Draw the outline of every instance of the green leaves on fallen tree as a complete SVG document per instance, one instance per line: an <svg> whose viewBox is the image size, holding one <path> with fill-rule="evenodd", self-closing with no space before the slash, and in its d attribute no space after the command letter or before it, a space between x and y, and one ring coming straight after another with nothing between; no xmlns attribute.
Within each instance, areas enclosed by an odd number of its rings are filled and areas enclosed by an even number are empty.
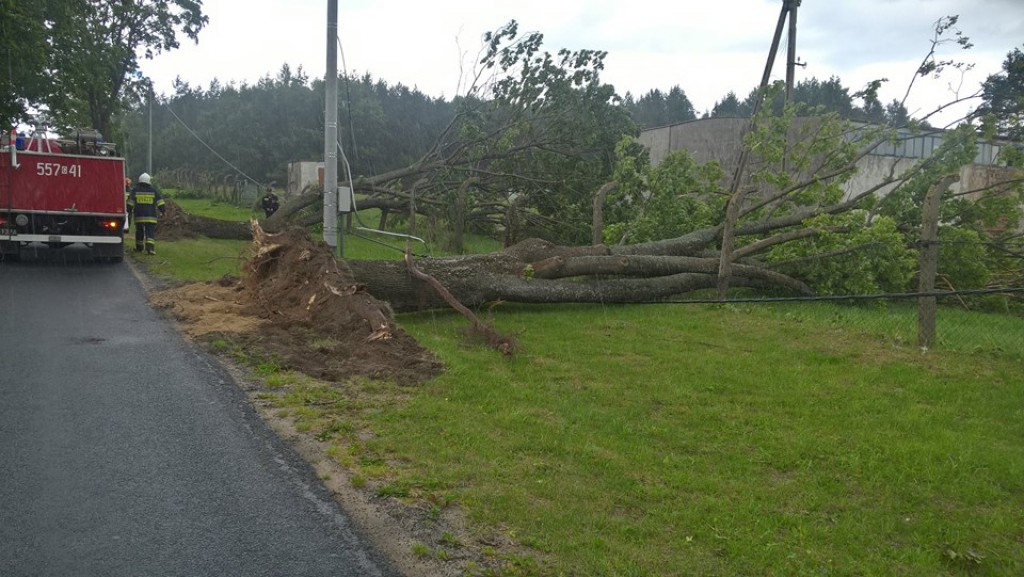
<svg viewBox="0 0 1024 577"><path fill-rule="evenodd" d="M771 269L799 276L820 294L838 295L900 292L905 291L916 270L916 251L910 246L892 218L880 217L869 222L867 213L861 209L837 215L826 214L808 220L804 224L807 228L815 230L816 234L779 245L770 250L765 258Z"/></svg>
<svg viewBox="0 0 1024 577"><path fill-rule="evenodd" d="M604 241L608 244L647 242L680 236L716 224L724 207L725 197L721 195L720 181L724 175L719 162L697 163L686 150L673 151L655 167L646 162L646 153L638 154L635 141L627 136L616 146L619 158L615 174L619 186L608 198L609 225L604 229Z"/></svg>

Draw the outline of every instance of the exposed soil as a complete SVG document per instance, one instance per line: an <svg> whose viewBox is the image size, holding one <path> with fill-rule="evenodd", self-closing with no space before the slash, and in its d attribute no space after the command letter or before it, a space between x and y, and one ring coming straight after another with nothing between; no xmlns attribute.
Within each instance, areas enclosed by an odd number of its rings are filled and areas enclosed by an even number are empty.
<svg viewBox="0 0 1024 577"><path fill-rule="evenodd" d="M340 382L356 377L364 377L414 385L434 377L444 369L442 363L394 323L393 316L387 304L376 300L355 282L343 262L337 262L326 244L314 241L302 229L293 229L277 235L259 234L254 242L243 279L225 278L216 283L192 284L152 293L151 300L157 307L167 309L181 322L183 331L191 337L209 341L222 333L232 335L232 340L285 370L294 370L325 381Z"/></svg>
<svg viewBox="0 0 1024 577"><path fill-rule="evenodd" d="M301 228L270 236L255 226L254 240L240 279L227 277L219 281L165 288L149 286L151 303L175 318L182 332L201 345L228 341L251 357L274 363L278 368L300 372L343 388L354 378L389 380L406 388L422 383L444 371L442 363L394 323L391 310L356 284L343 262L336 262L329 246L313 240ZM268 390L251 369L222 357L241 387L247 390L252 404L268 423L310 462L354 521L399 570L410 577L466 574L462 561L472 560L479 569L492 564L494 560L481 557L473 546L457 548L447 562L414 553L419 542L435 548L449 535L466 535L458 510L447 507L441 519L428 518L425 511L390 498L378 497L370 488L354 489L348 472L326 453L326 445L307 433L298 432L289 418L283 418L259 394ZM186 215L179 215L176 224L161 228L166 233L175 229L172 238L188 238Z"/></svg>
<svg viewBox="0 0 1024 577"><path fill-rule="evenodd" d="M165 205L166 211L160 221L158 232L158 238L162 240L177 240L189 238L194 238L199 235L191 228L190 215L179 207L174 201L166 198Z"/></svg>

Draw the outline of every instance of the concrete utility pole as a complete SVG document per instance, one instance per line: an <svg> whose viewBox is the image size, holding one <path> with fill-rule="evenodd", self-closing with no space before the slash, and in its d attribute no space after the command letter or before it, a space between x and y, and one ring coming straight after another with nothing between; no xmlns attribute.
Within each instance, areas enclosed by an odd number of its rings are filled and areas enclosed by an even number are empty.
<svg viewBox="0 0 1024 577"><path fill-rule="evenodd" d="M337 39L338 29L338 0L328 0L327 29L327 70L325 78L326 101L325 106L324 174L323 207L323 239L331 247L337 247L338 217L337 207L338 175L337 142L338 127L337 123L338 107Z"/></svg>
<svg viewBox="0 0 1024 577"><path fill-rule="evenodd" d="M743 190L740 185L748 160L748 149L742 147L730 188L723 229L717 285L717 295L720 300L726 300L732 268L732 263L735 239L735 230L744 196ZM768 85L787 17L790 16L790 44L787 69L787 100L791 91L790 87L792 72L792 66L795 62L795 10L802 0L783 0L783 4L779 17L751 116L750 122L744 131L744 135L752 131L758 113L765 99L765 91Z"/></svg>
<svg viewBox="0 0 1024 577"><path fill-rule="evenodd" d="M786 0L784 5L783 14L788 10L789 14L788 43L787 48L786 94L786 103L792 102L796 61L796 41L797 19L797 10L801 3L801 0Z"/></svg>
<svg viewBox="0 0 1024 577"><path fill-rule="evenodd" d="M154 94L152 82L148 82L148 89L149 104L148 117L148 137L147 160L147 167L146 172L151 175L153 174L152 162L153 144L153 106Z"/></svg>

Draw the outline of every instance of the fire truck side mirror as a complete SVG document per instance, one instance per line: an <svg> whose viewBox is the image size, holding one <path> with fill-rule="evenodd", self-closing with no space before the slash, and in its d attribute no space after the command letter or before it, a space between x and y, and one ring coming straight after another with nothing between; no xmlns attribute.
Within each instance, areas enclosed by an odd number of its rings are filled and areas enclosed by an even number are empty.
<svg viewBox="0 0 1024 577"><path fill-rule="evenodd" d="M21 167L17 161L17 148L16 141L17 135L12 129L10 136L10 142L8 147L10 152L10 163L13 168L17 169Z"/></svg>

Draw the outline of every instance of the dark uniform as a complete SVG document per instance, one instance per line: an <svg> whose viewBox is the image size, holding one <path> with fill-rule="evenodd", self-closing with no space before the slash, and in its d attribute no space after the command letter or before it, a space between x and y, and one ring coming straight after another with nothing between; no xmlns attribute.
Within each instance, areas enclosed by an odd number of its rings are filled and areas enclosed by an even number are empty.
<svg viewBox="0 0 1024 577"><path fill-rule="evenodd" d="M128 200L129 215L133 216L136 228L135 251L145 250L147 254L155 254L155 236L158 220L166 212L165 203L158 189L150 183L150 178L148 174L144 174L139 177L139 181L131 191Z"/></svg>
<svg viewBox="0 0 1024 577"><path fill-rule="evenodd" d="M268 218L278 210L279 206L279 201L277 196L269 189L266 194L262 199L261 206Z"/></svg>

